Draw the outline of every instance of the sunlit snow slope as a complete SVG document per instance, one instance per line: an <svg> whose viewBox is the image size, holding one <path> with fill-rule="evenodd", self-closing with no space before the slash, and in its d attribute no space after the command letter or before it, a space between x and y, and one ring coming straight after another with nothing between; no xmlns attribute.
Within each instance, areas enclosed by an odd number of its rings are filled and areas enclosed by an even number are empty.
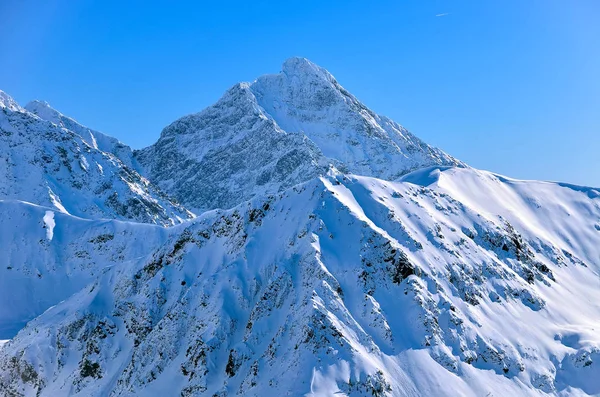
<svg viewBox="0 0 600 397"><path fill-rule="evenodd" d="M0 387L8 395L154 396L163 395L419 396L592 395L600 393L598 362L600 358L600 192L596 189L544 182L518 181L471 169L433 167L410 174L397 183L333 172L273 196L261 197L228 211L209 211L190 223L171 228L163 246L104 270L99 279L35 319L0 350ZM38 222L37 239L48 240L42 225L46 211L36 209L30 217ZM127 225L129 233L145 236L155 227ZM55 218L54 243L62 222L80 222L63 215Z"/></svg>

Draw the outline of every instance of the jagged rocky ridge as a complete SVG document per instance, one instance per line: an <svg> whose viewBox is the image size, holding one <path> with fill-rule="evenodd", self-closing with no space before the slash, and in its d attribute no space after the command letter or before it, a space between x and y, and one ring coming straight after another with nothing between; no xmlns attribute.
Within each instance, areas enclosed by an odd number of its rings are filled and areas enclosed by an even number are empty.
<svg viewBox="0 0 600 397"><path fill-rule="evenodd" d="M64 115L50 106L47 102L35 100L26 105L24 109L36 115L42 119L53 123L60 127L64 128L73 132L80 136L88 145L103 152L112 154L116 157L129 168L135 168L132 159L133 153L130 147L124 144L115 138L106 135L98 131L96 131L82 125L73 119Z"/></svg>
<svg viewBox="0 0 600 397"><path fill-rule="evenodd" d="M0 351L0 388L14 395L184 395L322 395L375 396L547 394L592 395L600 392L595 373L600 354L600 339L594 325L600 317L598 283L600 247L600 192L594 189L549 183L516 181L473 169L432 168L414 173L397 182L333 173L271 196L261 197L228 211L212 211L187 224L168 229L164 244L141 257L104 270L96 281L32 321ZM463 200L466 188L475 189L487 200L475 195ZM67 215L56 220L56 224L73 222Z"/></svg>
<svg viewBox="0 0 600 397"><path fill-rule="evenodd" d="M132 156L129 148L116 140L82 126L73 120L64 116L44 103L32 102L23 109L5 93L0 94L0 199L16 199L55 208L63 212L86 218L109 218L167 225L173 225L192 218L193 214L170 198L132 168Z"/></svg>
<svg viewBox="0 0 600 397"><path fill-rule="evenodd" d="M431 165L462 165L458 161L440 150L427 145L398 124L369 110L339 84L329 72L303 58L291 58L285 62L279 74L262 76L252 83L236 84L215 104L199 113L183 117L165 128L156 144L135 153L143 174L163 189L174 195L180 202L199 213L212 208L230 208L257 195L272 194L324 174L334 165L340 171L393 180L412 170Z"/></svg>

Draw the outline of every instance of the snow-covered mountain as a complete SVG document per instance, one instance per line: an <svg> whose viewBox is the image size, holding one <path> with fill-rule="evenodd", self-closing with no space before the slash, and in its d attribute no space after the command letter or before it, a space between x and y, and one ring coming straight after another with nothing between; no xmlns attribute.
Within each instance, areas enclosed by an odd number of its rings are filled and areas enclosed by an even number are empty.
<svg viewBox="0 0 600 397"><path fill-rule="evenodd" d="M600 395L600 189L551 182L521 181L474 169L419 140L397 124L366 109L324 70L302 58L286 60L282 72L232 87L214 106L165 127L157 143L132 155L125 145L84 127L37 101L23 109L0 91L0 152L29 174L0 187L11 192L0 203L0 329L0 365L0 396L353 396L409 396ZM211 209L190 220L167 228L184 216L142 219L99 211L109 221L77 212L75 204L106 200L92 189L78 189L69 182L88 174L91 164L138 175L149 191L125 190L157 200L157 191L145 177L195 211ZM38 186L48 186L68 211L43 196ZM39 155L16 156L40 151L50 158L53 169L38 162ZM60 148L66 145L71 170L67 173ZM164 200L165 211L180 207ZM84 188L97 182L91 178L82 180Z"/></svg>
<svg viewBox="0 0 600 397"><path fill-rule="evenodd" d="M155 144L136 153L136 157L142 167L142 173L164 190L174 195L180 202L199 213L205 210L217 208L230 208L257 195L273 194L326 173L332 164L341 171L393 180L412 170L431 165L461 165L459 161L439 150L424 143L398 124L369 110L339 84L329 72L303 58L291 58L285 62L279 74L262 76L252 83L241 83L234 86L215 104L199 113L183 117L165 128Z"/></svg>
<svg viewBox="0 0 600 397"><path fill-rule="evenodd" d="M340 174L314 179L277 195L258 198L228 211L209 211L190 223L171 228L165 244L140 257L109 268L93 283L35 319L0 351L0 387L16 395L111 395L115 396L194 395L346 395L350 396L495 395L592 395L600 393L597 365L600 355L599 319L600 191L555 183L517 181L467 168L431 168L407 175L400 183ZM156 245L155 226L137 231L140 244ZM74 221L65 215L56 219L56 227ZM122 256L137 257L127 250L140 247L136 244L124 247ZM44 239L42 226L38 225L35 239Z"/></svg>
<svg viewBox="0 0 600 397"><path fill-rule="evenodd" d="M167 225L179 223L194 216L140 175L131 166L131 150L116 140L91 130L64 116L44 103L32 101L24 110L4 92L0 94L0 199L15 199L55 208L63 212L86 218L112 218Z"/></svg>

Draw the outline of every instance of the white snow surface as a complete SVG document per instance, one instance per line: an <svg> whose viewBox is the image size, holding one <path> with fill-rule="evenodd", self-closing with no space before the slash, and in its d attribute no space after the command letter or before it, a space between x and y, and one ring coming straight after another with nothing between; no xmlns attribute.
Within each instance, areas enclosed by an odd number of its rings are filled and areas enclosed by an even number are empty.
<svg viewBox="0 0 600 397"><path fill-rule="evenodd" d="M24 109L20 106L18 104L15 100L6 93L4 91L0 90L0 109L6 109L15 112L24 112Z"/></svg>
<svg viewBox="0 0 600 397"><path fill-rule="evenodd" d="M289 58L283 65L280 74L261 76L249 86L258 104L267 116L272 118L282 130L292 133L303 134L316 144L326 158L353 173L393 180L411 170L434 164L449 164L456 165L461 163L440 150L427 145L404 128L386 117L377 115L341 86L329 72L304 58Z"/></svg>
<svg viewBox="0 0 600 397"><path fill-rule="evenodd" d="M132 158L133 154L131 148L114 138L79 124L76 120L64 115L50 106L47 102L35 100L27 104L24 109L36 115L42 119L52 122L58 126L69 130L77 134L91 147L114 155L129 168L133 168Z"/></svg>
<svg viewBox="0 0 600 397"><path fill-rule="evenodd" d="M72 280L65 269L47 270L66 289L82 289L64 301L47 301L48 309L15 335L0 335L11 340L0 351L0 388L32 396L80 395L93 396L216 395L371 396L597 395L600 391L597 366L600 359L600 265L600 233L595 226L600 220L600 192L596 189L549 182L519 181L469 168L435 167L413 173L396 182L334 172L271 196L260 197L228 211L211 211L186 224L166 229L129 223L85 221L60 213L56 229L71 230L70 223L87 232L85 238L71 232L61 244L72 252L88 252L87 270L74 264L82 276ZM113 248L105 249L90 237L108 226L128 232L114 232ZM12 201L15 225L26 221L38 207ZM22 262L9 256L7 261L35 266L48 251L20 250L31 258ZM0 293L10 296L18 286L17 277ZM48 244L46 239L24 238L32 244ZM41 278L27 278L29 283L45 283L46 274ZM21 272L1 266L2 275ZM83 287L84 278L93 282Z"/></svg>
<svg viewBox="0 0 600 397"><path fill-rule="evenodd" d="M0 259L0 339L11 339L26 323L54 305L68 298L91 282L106 268L148 254L152 248L161 245L170 229L149 225L107 220L86 220L28 203L12 200L0 200L0 246L4 252Z"/></svg>
<svg viewBox="0 0 600 397"><path fill-rule="evenodd" d="M46 211L43 220L46 230L46 235L47 239L51 241L53 237L54 227L55 227L54 212L52 211Z"/></svg>

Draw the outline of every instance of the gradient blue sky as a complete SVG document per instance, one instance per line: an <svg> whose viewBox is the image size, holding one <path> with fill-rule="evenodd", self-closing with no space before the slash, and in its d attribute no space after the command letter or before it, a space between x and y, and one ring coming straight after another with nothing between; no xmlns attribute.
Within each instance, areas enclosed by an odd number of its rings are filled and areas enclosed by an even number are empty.
<svg viewBox="0 0 600 397"><path fill-rule="evenodd" d="M278 72L284 59L301 55L328 69L348 89L374 111L389 116L423 139L474 166L519 178L559 180L600 187L600 0L392 1L226 1L212 2L184 1L0 0L0 87L22 104L34 99L45 99L55 108L89 126L115 136L136 149L156 141L162 128L182 115L198 111L217 100L226 89L238 81L250 81L262 74Z"/></svg>

